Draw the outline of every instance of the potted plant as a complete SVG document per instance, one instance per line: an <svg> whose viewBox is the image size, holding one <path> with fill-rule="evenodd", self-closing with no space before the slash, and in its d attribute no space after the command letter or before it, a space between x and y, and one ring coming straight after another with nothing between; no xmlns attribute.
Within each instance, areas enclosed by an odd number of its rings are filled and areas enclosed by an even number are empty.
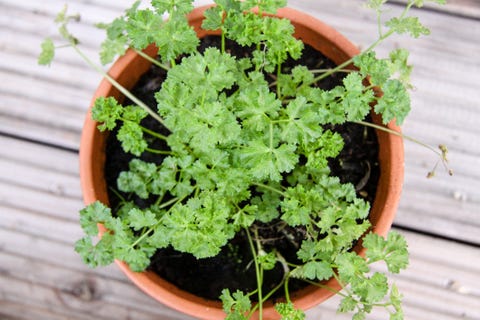
<svg viewBox="0 0 480 320"><path fill-rule="evenodd" d="M415 37L428 33L428 29L408 13L413 6L423 6L423 1L409 0L402 14L383 23L383 0L371 0L367 3L378 15L378 40L362 52L334 30L305 14L285 7L284 0L217 0L215 6L194 8L190 0L152 0L150 8L141 8L138 1L113 23L98 25L108 32L100 53L102 62L107 63L121 55L107 74L79 50L77 39L67 29L69 21L79 17L68 15L65 8L57 17L60 33L88 64L106 77L95 94L84 128L80 153L82 186L87 207L81 211L80 222L86 236L77 242L76 249L89 266L107 265L115 261L133 282L156 299L178 310L203 319L276 319L304 319L303 311L337 293L343 296L339 311L352 312L354 319L362 319L375 306L384 306L394 320L403 318L400 294L394 284L389 286L386 275L370 271L370 264L383 260L389 272L397 273L408 265L407 245L402 235L389 231L398 204L403 176L403 146L399 127L410 109L408 50L396 49L386 58L377 58L374 49L395 33L408 33ZM55 47L52 40L46 39L39 63L50 64ZM203 269L215 272L212 276L198 276ZM446 162L446 149L442 146L439 155ZM230 279L219 273L220 268L231 275Z"/></svg>

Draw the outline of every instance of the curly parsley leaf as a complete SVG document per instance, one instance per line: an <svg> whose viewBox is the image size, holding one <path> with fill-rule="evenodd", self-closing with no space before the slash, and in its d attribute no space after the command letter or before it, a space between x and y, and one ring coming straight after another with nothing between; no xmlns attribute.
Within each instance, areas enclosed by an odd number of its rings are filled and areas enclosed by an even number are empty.
<svg viewBox="0 0 480 320"><path fill-rule="evenodd" d="M251 309L252 305L251 301L250 301L249 297L239 290L238 290L232 294L229 289L223 289L220 298L223 305L223 309L227 314L226 320L247 320L248 318L246 314Z"/></svg>
<svg viewBox="0 0 480 320"><path fill-rule="evenodd" d="M129 215L128 218L130 222L129 225L131 227L136 231L138 231L146 227L151 227L156 225L158 221L156 216L152 211L148 210L141 210L137 208L134 208L129 211Z"/></svg>
<svg viewBox="0 0 480 320"><path fill-rule="evenodd" d="M147 199L150 194L158 195L162 195L165 191L162 187L158 185L159 181L165 182L168 186L173 188L176 184L176 180L174 179L175 171L170 170L166 172L163 170L159 170L155 164L143 161L139 159L132 159L129 164L129 170L121 172L117 180L117 186L120 191L128 193L132 192L143 199Z"/></svg>
<svg viewBox="0 0 480 320"><path fill-rule="evenodd" d="M310 261L292 271L292 276L298 278L313 280L327 280L333 276L333 271L330 263L322 261Z"/></svg>
<svg viewBox="0 0 480 320"><path fill-rule="evenodd" d="M364 119L369 113L371 108L370 104L374 99L374 95L373 90L369 89L365 89L362 83L363 81L362 77L357 73L350 73L343 81L345 91L341 99L341 103L342 107L345 111L346 115L346 119L349 121L360 121Z"/></svg>
<svg viewBox="0 0 480 320"><path fill-rule="evenodd" d="M128 17L128 22L125 26L129 38L133 47L139 50L143 50L152 43L156 43L158 37L163 34L162 30L162 26L164 23L163 18L150 9L144 9L142 10L136 10L130 13Z"/></svg>
<svg viewBox="0 0 480 320"><path fill-rule="evenodd" d="M386 22L386 26L398 34L402 34L407 33L411 35L412 37L417 38L423 35L430 35L430 30L419 21L418 17L409 17L399 18L395 17Z"/></svg>
<svg viewBox="0 0 480 320"><path fill-rule="evenodd" d="M154 7L158 14L162 14L166 12L170 13L170 14L174 13L179 14L187 14L193 9L193 5L192 0L152 0L150 4Z"/></svg>
<svg viewBox="0 0 480 320"><path fill-rule="evenodd" d="M38 64L43 65L50 65L53 59L54 59L55 51L55 46L52 39L50 38L46 38L41 44L41 52L38 58Z"/></svg>
<svg viewBox="0 0 480 320"><path fill-rule="evenodd" d="M399 273L401 270L406 268L408 264L408 253L406 241L404 237L396 232L391 231L385 240L380 236L373 233L367 234L364 238L364 247L368 249L366 255L371 263L382 260L386 262L389 271L393 273Z"/></svg>
<svg viewBox="0 0 480 320"><path fill-rule="evenodd" d="M293 304L294 303L288 302L286 303L279 303L275 304L275 310L280 314L282 318L280 319L285 320L302 320L306 319L306 315L305 314L302 310L298 309L297 310Z"/></svg>
<svg viewBox="0 0 480 320"><path fill-rule="evenodd" d="M271 147L261 141L252 141L249 145L243 148L240 157L244 162L246 168L250 169L252 178L260 180L268 179L272 181L280 181L282 177L280 173L290 172L295 166L298 161L299 156L294 152L296 147L290 144L283 144L277 147Z"/></svg>
<svg viewBox="0 0 480 320"><path fill-rule="evenodd" d="M389 79L382 87L382 96L377 99L377 103L374 108L375 112L381 114L383 123L386 124L395 119L397 124L401 125L411 109L411 102L407 90L401 81L396 79Z"/></svg>

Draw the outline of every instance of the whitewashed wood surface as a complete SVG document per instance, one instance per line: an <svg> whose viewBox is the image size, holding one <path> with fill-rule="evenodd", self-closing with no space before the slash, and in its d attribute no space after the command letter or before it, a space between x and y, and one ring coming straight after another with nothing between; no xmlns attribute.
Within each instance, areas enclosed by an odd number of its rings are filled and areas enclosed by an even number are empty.
<svg viewBox="0 0 480 320"><path fill-rule="evenodd" d="M137 289L113 266L91 270L84 266L73 250L73 243L81 236L77 212L82 206L78 175L78 146L84 115L100 77L87 67L68 49L59 50L57 59L50 68L38 67L36 63L40 43L45 36L55 35L54 17L66 2L72 12L82 12L82 22L71 28L80 39L86 52L93 58L104 33L91 26L97 22L108 22L132 3L126 0L0 0L0 319L191 319L152 300ZM416 66L412 77L416 88L412 97L413 111L403 127L405 133L433 145L444 143L449 147L451 164L455 174L452 178L440 169L435 180L423 178L437 160L432 153L410 142L405 142L406 172L403 196L394 226L408 238L411 254L411 267L395 279L404 295L406 319L422 320L439 319L480 319L480 125L480 0L452 0L445 9L431 4L424 10L414 11L432 30L431 36L413 41L404 36L388 44L387 49L405 45L411 50L411 60ZM357 0L290 0L292 7L308 12L336 28L360 47L365 47L373 40L376 29L375 18ZM349 319L348 315L335 315L338 298L334 298L308 312L308 319ZM389 319L384 313L374 313L368 319ZM394 4L388 7L393 13L400 8Z"/></svg>

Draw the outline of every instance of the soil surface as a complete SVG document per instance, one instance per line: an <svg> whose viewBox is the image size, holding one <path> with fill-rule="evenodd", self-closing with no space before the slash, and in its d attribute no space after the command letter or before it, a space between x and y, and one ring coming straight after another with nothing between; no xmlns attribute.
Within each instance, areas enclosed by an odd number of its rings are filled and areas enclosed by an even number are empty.
<svg viewBox="0 0 480 320"><path fill-rule="evenodd" d="M179 287L196 295L216 301L224 288L229 288L231 292L238 290L249 292L256 288L256 277L248 242L245 233L241 232L222 249L218 256L205 259L197 259L189 254L178 252L172 248L160 249L152 257L149 269ZM359 125L349 123L329 129L341 133L346 145L339 157L329 163L333 175L338 176L342 182L350 182L355 185L359 196L372 203L375 195L379 174L377 137L373 129ZM289 261L295 263L297 249L303 238L303 230L287 227L278 220L267 224L256 223L255 227L262 238L266 239L264 244L267 249L274 247ZM105 168L105 177L107 182L111 207L115 210L119 203L119 198L111 189L116 189L116 181L119 173L128 169L128 164L132 156L124 153L114 134L110 134L106 146L107 158ZM132 90L134 94L155 110L157 105L153 94L159 90L167 72L153 65ZM284 73L300 63L311 69L328 68L335 67L334 63L312 48L306 45L302 58L296 61L291 60L284 64ZM283 278L283 268L278 262L274 269L265 273L264 293L275 287ZM316 85L324 89L330 89L341 83L341 75L327 78ZM200 51L210 46L219 46L219 37L208 37L201 40ZM227 42L231 55L241 56L248 55L248 50ZM161 163L163 157L146 152L140 157L146 161ZM146 119L142 125L161 132L163 128L158 128L158 122ZM296 280L290 280L290 288L294 290L303 287L306 283ZM148 207L151 202L147 200L133 199L141 207ZM167 148L157 139L153 148L160 149ZM127 100L123 104L130 104Z"/></svg>

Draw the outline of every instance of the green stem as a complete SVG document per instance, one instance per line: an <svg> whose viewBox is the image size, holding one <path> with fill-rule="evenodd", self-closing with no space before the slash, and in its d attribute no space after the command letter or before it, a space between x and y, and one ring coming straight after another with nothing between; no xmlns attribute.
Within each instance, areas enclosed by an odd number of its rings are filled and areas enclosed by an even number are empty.
<svg viewBox="0 0 480 320"><path fill-rule="evenodd" d="M161 150L149 148L147 147L145 150L148 152L155 154L164 155L172 155L174 154L170 151Z"/></svg>
<svg viewBox="0 0 480 320"><path fill-rule="evenodd" d="M145 59L152 63L153 64L167 71L171 70L170 69L170 67L166 65L161 63L157 60L153 58L147 54L140 50L135 49L135 52Z"/></svg>
<svg viewBox="0 0 480 320"><path fill-rule="evenodd" d="M364 121L356 121L352 122L354 123L380 130L400 137L404 139L408 140L426 148L430 150L439 156L442 157L441 153L431 146L416 139L409 136L403 134L403 133L387 128L387 127L368 122Z"/></svg>
<svg viewBox="0 0 480 320"><path fill-rule="evenodd" d="M262 285L263 285L261 277L261 269L259 264L255 246L252 239L250 232L246 227L245 230L248 240L252 254L254 262L256 274L257 285L258 293L257 291L258 300L258 304L259 320L263 320L263 306Z"/></svg>
<svg viewBox="0 0 480 320"><path fill-rule="evenodd" d="M302 280L312 285L319 287L323 289L325 289L337 295L339 295L343 297L347 297L348 296L344 294L340 291L334 289L330 287L317 282L312 281L307 279L304 279Z"/></svg>
<svg viewBox="0 0 480 320"><path fill-rule="evenodd" d="M315 74L316 73L320 73L329 72L333 70L333 68L330 68L326 69L314 69L310 70L310 72ZM336 72L350 73L354 70L348 69L341 69L339 70L334 71Z"/></svg>
<svg viewBox="0 0 480 320"><path fill-rule="evenodd" d="M149 129L142 126L141 125L141 130L152 136L162 140L167 141L167 137L163 135Z"/></svg>
<svg viewBox="0 0 480 320"><path fill-rule="evenodd" d="M133 248L146 238L150 233L154 231L155 227L157 227L162 221L163 216L159 218L157 223L156 224L152 226L137 239L129 248ZM167 210L166 214L168 214L176 204L181 202L182 201L186 198L186 196L182 198L180 198L176 197L170 201L165 203L161 206L159 206L159 210L173 203L172 207L171 207Z"/></svg>
<svg viewBox="0 0 480 320"><path fill-rule="evenodd" d="M169 128L165 124L163 119L156 113L152 110L144 103L114 79L109 75L100 67L95 64L73 43L72 44L73 48L80 56L85 62L100 74L106 79L117 89L123 94L136 104L147 112L151 116L160 123L167 128Z"/></svg>
<svg viewBox="0 0 480 320"><path fill-rule="evenodd" d="M114 188L110 187L109 189L122 201L119 202L124 203L126 202L126 199Z"/></svg>
<svg viewBox="0 0 480 320"><path fill-rule="evenodd" d="M261 188L277 193L285 197L286 195L285 193L277 189L261 183L253 183L253 185L254 185Z"/></svg>
<svg viewBox="0 0 480 320"><path fill-rule="evenodd" d="M221 38L221 49L222 53L225 53L226 48L225 50L226 44L225 34L222 29Z"/></svg>
<svg viewBox="0 0 480 320"><path fill-rule="evenodd" d="M166 202L161 204L158 208L158 209L162 209L167 207L180 201L184 199L180 199L179 197L176 197Z"/></svg>
<svg viewBox="0 0 480 320"><path fill-rule="evenodd" d="M270 137L269 142L270 152L273 152L274 149L273 144L273 123L271 122L270 121L269 130Z"/></svg>
<svg viewBox="0 0 480 320"><path fill-rule="evenodd" d="M280 78L281 74L281 64L278 64L277 67L277 81L275 81L276 87L276 91L277 97L280 97L280 87L278 79Z"/></svg>

